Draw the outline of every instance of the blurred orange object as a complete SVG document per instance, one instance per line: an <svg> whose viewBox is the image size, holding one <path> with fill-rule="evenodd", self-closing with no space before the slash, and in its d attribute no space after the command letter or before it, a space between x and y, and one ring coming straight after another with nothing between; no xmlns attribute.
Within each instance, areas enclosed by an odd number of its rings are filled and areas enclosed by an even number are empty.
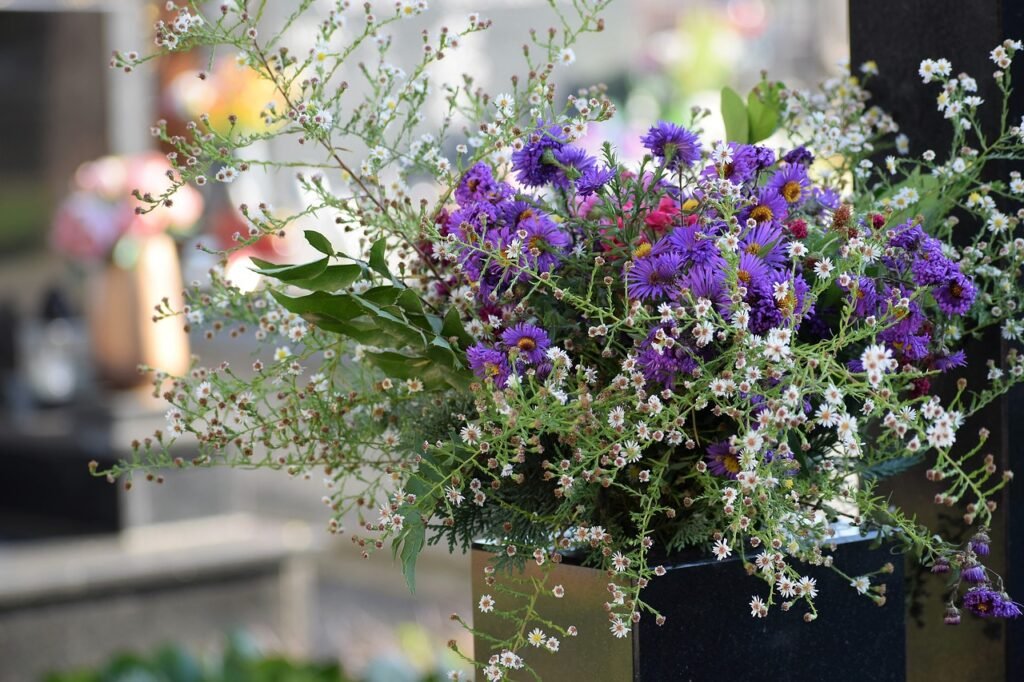
<svg viewBox="0 0 1024 682"><path fill-rule="evenodd" d="M124 269L112 263L91 273L88 284L86 310L93 362L98 378L108 386L116 388L131 388L147 383L148 378L138 372L138 365L143 364L178 376L187 371L190 359L188 338L181 318L175 317L153 322L154 305L166 296L172 308L180 310L183 304L181 296L183 284L177 250L174 242L167 234L159 233L140 238L138 256L135 267Z"/></svg>

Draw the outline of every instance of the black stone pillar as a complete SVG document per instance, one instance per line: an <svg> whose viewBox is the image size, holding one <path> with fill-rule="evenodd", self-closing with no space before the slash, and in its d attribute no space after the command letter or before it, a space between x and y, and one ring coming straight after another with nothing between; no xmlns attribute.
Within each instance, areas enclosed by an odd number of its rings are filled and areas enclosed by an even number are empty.
<svg viewBox="0 0 1024 682"><path fill-rule="evenodd" d="M921 59L945 57L952 62L954 75L965 72L977 79L985 104L981 110L989 127L998 124L999 95L990 76L997 67L989 60L989 51L1006 38L1024 39L1024 0L849 0L851 63L854 72L863 61L875 59L882 74L867 86L874 96L872 101L892 114L910 139L912 155L933 148L942 160L948 151L952 130L936 107L937 85L924 85L917 73ZM998 623L965 617L963 626L956 628L941 625L941 598L944 582L918 573L908 619L908 681L967 679L975 681L1015 680L1024 675L1024 622ZM1024 494L1018 488L1002 494L993 527L994 545L991 567L1003 575L1012 594L1024 600ZM990 450L1002 466L1024 476L1024 396L1019 390L961 429L962 440L975 438L979 425L991 428ZM937 509L930 499L939 489L923 479L924 464L892 484L893 500L933 527L958 530L961 510ZM997 330L980 341L972 342L966 350L976 358L967 375L971 386L981 387L985 379L984 359L995 356L1002 344ZM1019 120L1024 111L1024 54L1014 66L1015 94L1010 120ZM1011 168L993 169L1004 177Z"/></svg>

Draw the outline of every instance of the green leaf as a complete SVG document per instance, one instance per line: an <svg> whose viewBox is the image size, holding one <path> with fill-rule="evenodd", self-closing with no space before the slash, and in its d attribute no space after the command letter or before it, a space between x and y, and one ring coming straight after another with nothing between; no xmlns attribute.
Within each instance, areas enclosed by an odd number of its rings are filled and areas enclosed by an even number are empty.
<svg viewBox="0 0 1024 682"><path fill-rule="evenodd" d="M754 87L748 95L747 106L749 117L749 142L754 143L764 140L771 136L779 126L782 105L779 94L783 86L779 83L773 83L763 80L760 84Z"/></svg>
<svg viewBox="0 0 1024 682"><path fill-rule="evenodd" d="M391 280L392 276L386 262L385 254L386 252L386 238L380 238L372 246L370 251L369 262L370 268Z"/></svg>
<svg viewBox="0 0 1024 682"><path fill-rule="evenodd" d="M256 266L255 271L262 275L274 278L286 283L290 283L295 280L303 280L315 278L321 274L327 269L329 262L329 257L324 258L310 263L297 265L287 264L280 265L257 259L251 259Z"/></svg>
<svg viewBox="0 0 1024 682"><path fill-rule="evenodd" d="M721 92L721 107L727 140L746 144L749 140L749 124L747 108L739 94L729 87L724 87Z"/></svg>
<svg viewBox="0 0 1024 682"><path fill-rule="evenodd" d="M344 264L342 265L330 265L320 274L311 278L288 281L293 286L312 291L335 292L346 288L361 278L364 273L363 268L356 264Z"/></svg>
<svg viewBox="0 0 1024 682"><path fill-rule="evenodd" d="M299 297L291 297L277 291L271 291L272 295L278 303L287 310L302 316L314 324L317 317L324 316L338 320L350 320L365 314L364 308L353 296L346 294L332 294L324 292L315 292L311 294Z"/></svg>
<svg viewBox="0 0 1024 682"><path fill-rule="evenodd" d="M432 370L431 365L433 364L430 358L413 356L393 351L380 351L378 352L367 352L363 355L370 362L378 367L390 377L402 379L421 378L424 373Z"/></svg>
<svg viewBox="0 0 1024 682"><path fill-rule="evenodd" d="M399 379L419 379L423 382L425 389L442 391L450 388L463 389L472 381L472 374L461 367L457 357L447 348L432 346L424 351L424 355L414 355L392 351L366 351L363 356L367 362L376 366L389 377Z"/></svg>
<svg viewBox="0 0 1024 682"><path fill-rule="evenodd" d="M377 305L390 305L394 304L400 292L400 290L390 285L384 285L371 288L359 295L362 300L369 301Z"/></svg>
<svg viewBox="0 0 1024 682"><path fill-rule="evenodd" d="M424 546L426 530L422 517L418 512L409 510L405 514L405 523L401 538L395 545L395 549L401 561L403 574L410 591L415 594L415 567L418 556Z"/></svg>
<svg viewBox="0 0 1024 682"><path fill-rule="evenodd" d="M475 343L473 337L465 330L457 309L452 306L445 315L441 331L441 335L447 339L452 337L456 338L463 349L468 348Z"/></svg>
<svg viewBox="0 0 1024 682"><path fill-rule="evenodd" d="M309 244L318 251L328 256L334 256L335 252L331 243L323 234L313 230L305 230L304 235Z"/></svg>
<svg viewBox="0 0 1024 682"><path fill-rule="evenodd" d="M901 473L911 468L922 461L922 455L918 454L915 455L886 460L869 465L857 471L865 481L869 481L887 478Z"/></svg>

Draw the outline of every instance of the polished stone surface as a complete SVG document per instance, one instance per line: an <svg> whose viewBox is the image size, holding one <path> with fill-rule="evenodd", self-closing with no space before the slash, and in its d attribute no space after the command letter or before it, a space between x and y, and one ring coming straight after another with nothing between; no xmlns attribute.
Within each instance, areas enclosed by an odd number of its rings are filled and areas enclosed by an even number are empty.
<svg viewBox="0 0 1024 682"><path fill-rule="evenodd" d="M785 614L776 604L765 619L751 618L748 604L755 593L767 600L767 586L760 579L747 576L737 556L723 562L695 556L666 563L667 575L653 580L643 592L643 599L668 619L661 627L646 613L627 639L613 639L608 630L608 618L602 606L608 598L606 572L565 564L554 567L536 607L541 616L563 625L576 624L580 634L575 638L561 638L561 652L556 656L529 648L523 658L546 680L586 680L596 682L644 682L765 679L774 681L897 682L906 678L902 561L894 561L894 573L874 578L887 586L887 605L879 608L871 599L857 594L847 581L828 568L806 566L799 569L817 580L819 619L804 623L805 606L798 604ZM871 541L847 535L834 553L836 565L852 576L874 572L893 559L887 547L870 548ZM522 591L524 586L497 572L498 586L484 585L484 568L491 554L479 548L473 551L473 603L483 594L491 594L503 609L520 607L527 600L508 594L509 589ZM492 649L487 638L514 635L511 623L492 614L475 613L473 624L479 631L475 641L479 661ZM543 575L532 561L527 561L526 579L540 579ZM566 597L555 600L548 590L557 583L565 585Z"/></svg>

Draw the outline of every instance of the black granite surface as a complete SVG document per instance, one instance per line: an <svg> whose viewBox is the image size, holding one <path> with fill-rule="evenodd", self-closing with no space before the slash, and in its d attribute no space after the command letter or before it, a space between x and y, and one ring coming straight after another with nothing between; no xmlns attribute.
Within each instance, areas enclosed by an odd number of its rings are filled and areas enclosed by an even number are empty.
<svg viewBox="0 0 1024 682"><path fill-rule="evenodd" d="M825 567L801 567L805 574L816 578L819 592L816 602L820 617L807 624L802 618L807 609L799 603L786 613L773 606L765 619L751 618L748 604L754 594L767 598L767 586L760 579L745 576L742 564L735 558L721 562L709 559L670 569L664 577L652 581L644 592L644 599L668 618L660 628L649 616L634 629L635 682L727 680L745 680L857 682L894 682L905 678L904 618L901 562L895 561L896 574L882 576L887 587L887 604L880 607L868 598L857 594L841 576ZM852 576L874 571L892 558L885 546L871 550L869 540L840 545L834 554L836 563Z"/></svg>

